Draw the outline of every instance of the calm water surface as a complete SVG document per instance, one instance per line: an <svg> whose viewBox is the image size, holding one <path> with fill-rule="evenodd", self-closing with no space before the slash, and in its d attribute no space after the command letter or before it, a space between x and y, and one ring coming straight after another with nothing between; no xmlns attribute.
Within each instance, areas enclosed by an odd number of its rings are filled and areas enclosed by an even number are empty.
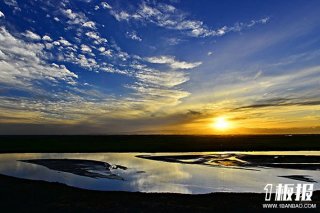
<svg viewBox="0 0 320 213"><path fill-rule="evenodd" d="M209 161L209 165L201 164L201 156L223 156L229 154L263 156L269 155L273 158L277 159L278 155L313 156L320 156L320 151L311 152L222 152L200 153L152 153L148 154L144 153L104 153L42 154L0 154L0 173L11 176L29 179L63 183L74 187L97 190L110 191L129 191L152 192L172 192L177 193L200 194L214 192L264 192L264 186L268 183L305 183L301 180L296 180L278 176L284 176L301 175L306 176L314 182L315 189L320 190L320 171L316 169L307 170L303 169L281 168L276 168L261 166L251 166L247 168L231 165L227 161L223 161L222 166L214 164L221 161ZM56 168L60 166L49 161L50 166L41 165L23 161L33 159L76 159L102 161L110 165L108 172L102 165L92 166L88 166L85 162L81 162L83 167L87 173L81 174L63 170L49 168L53 165ZM189 159L184 159L179 162L171 161L173 162L136 157L141 155L146 156L174 156L187 155ZM100 174L104 177L90 177L86 174L91 173ZM74 165L67 160L60 162L65 162L71 165L71 168L75 168L80 165ZM127 169L123 169L112 165L118 165ZM190 160L190 156L196 156ZM316 161L311 164L317 164Z"/></svg>

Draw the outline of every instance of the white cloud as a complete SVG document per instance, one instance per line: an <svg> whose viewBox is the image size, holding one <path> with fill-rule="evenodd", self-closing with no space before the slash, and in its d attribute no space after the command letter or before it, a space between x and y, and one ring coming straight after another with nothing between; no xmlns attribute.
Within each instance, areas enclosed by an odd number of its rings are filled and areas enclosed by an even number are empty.
<svg viewBox="0 0 320 213"><path fill-rule="evenodd" d="M41 40L41 37L39 35L28 30L24 33L23 34L24 36L32 40Z"/></svg>
<svg viewBox="0 0 320 213"><path fill-rule="evenodd" d="M172 106L180 103L180 99L184 98L190 95L188 92L176 89L170 89L155 87L151 87L146 85L140 84L135 84L137 85L133 85L127 86L127 87L136 91L139 96L143 97L144 102L151 102L152 106L152 113L156 112L157 108Z"/></svg>
<svg viewBox="0 0 320 213"><path fill-rule="evenodd" d="M113 11L111 11L111 13L116 19L116 20L120 21L124 20L128 21L134 16L132 15L131 15L128 13L124 11L117 12Z"/></svg>
<svg viewBox="0 0 320 213"><path fill-rule="evenodd" d="M105 47L100 47L97 49L101 52L104 52L105 51Z"/></svg>
<svg viewBox="0 0 320 213"><path fill-rule="evenodd" d="M98 51L101 52L101 55L104 55L109 57L112 56L112 52L109 48L107 51L105 47L100 47L99 46Z"/></svg>
<svg viewBox="0 0 320 213"><path fill-rule="evenodd" d="M27 88L32 86L34 80L46 80L50 82L64 81L70 84L76 84L75 79L79 77L74 73L69 70L63 65L49 64L45 62L47 58L44 49L44 45L38 43L26 42L15 37L3 27L0 27L0 56L2 60L0 62L1 71L0 82L7 84L13 85L16 87L22 87Z"/></svg>
<svg viewBox="0 0 320 213"><path fill-rule="evenodd" d="M82 13L78 13L74 12L70 9L65 9L67 10L61 10L62 14L63 14L70 20L66 23L68 23L72 25L79 25L83 26L84 24L88 22L88 18ZM90 23L89 24L90 26Z"/></svg>
<svg viewBox="0 0 320 213"><path fill-rule="evenodd" d="M267 18L260 19L260 22L264 24L267 23L270 19L270 17L265 17Z"/></svg>
<svg viewBox="0 0 320 213"><path fill-rule="evenodd" d="M1 73L0 80L3 83L12 85L12 87L29 87L33 92L37 87L47 93L46 88L48 87L37 86L39 80L54 86L60 86L59 83L66 83L73 85L77 83L78 76L61 63L72 63L88 70L92 70L97 72L102 71L123 74L133 79L136 82L126 86L132 90L129 95L134 95L134 103L129 103L124 100L115 100L120 105L126 106L130 110L132 106L140 109L135 112L145 114L145 109L156 109L178 103L180 99L189 95L189 93L177 87L183 83L189 80L188 73L180 70L169 70L165 66L165 71L157 70L150 70L147 66L143 67L142 65L135 68L129 67L133 63L142 63L150 65L141 57L129 54L120 48L112 39L107 43L106 39L102 37L104 34L99 34L96 29L98 23L92 22L86 17L87 13L82 13L72 8L64 10L60 9L60 13L56 11L50 17L59 22L69 34L64 38L43 32L41 36L31 32L25 32L25 36L29 38L30 40L16 38L4 29L0 33L0 40L5 33L9 34L6 39L17 39L11 43L7 40L0 42ZM172 69L190 69L198 65L197 64L180 61L168 56L173 59L166 62ZM66 116L72 116L81 110L74 109L74 104L76 101L71 104L74 111L71 110L73 115L57 110L52 110L61 117ZM135 32L129 31L127 35L130 39L141 41L141 37ZM70 87L64 87L65 97L72 98L72 94L69 92ZM112 9L111 5L101 4L100 8ZM151 16L157 11L148 10L143 11ZM131 18L138 19L141 17L137 14L132 14ZM126 18L126 13L122 13L119 19ZM53 103L55 107L65 106L58 103ZM167 11L173 11L176 9L168 6ZM72 41L78 42L79 46L76 48ZM68 4L64 0L63 8L66 8ZM120 108L115 109L123 112L125 107ZM97 102L91 104L98 109ZM105 109L108 105L104 102L102 105ZM56 62L49 65L48 60ZM94 53L99 56L96 60ZM56 97L62 97L58 93ZM109 102L111 106L115 102ZM138 67L143 68L138 71ZM44 103L41 99L39 103ZM68 41L69 38L75 38ZM38 40L43 43L37 43ZM94 111L93 115L97 115Z"/></svg>
<svg viewBox="0 0 320 213"><path fill-rule="evenodd" d="M1 10L0 12L0 18L4 18L5 16L3 12Z"/></svg>
<svg viewBox="0 0 320 213"><path fill-rule="evenodd" d="M214 53L211 51L210 51L206 54L209 56L210 56Z"/></svg>
<svg viewBox="0 0 320 213"><path fill-rule="evenodd" d="M91 48L85 45L86 46L81 46L82 48L81 47L82 52L87 54L87 56L83 54L78 54L74 52L65 52L59 60L64 62L67 61L78 65L89 70L98 69L100 68L100 64L93 58L91 58L89 57L93 55Z"/></svg>
<svg viewBox="0 0 320 213"><path fill-rule="evenodd" d="M71 46L72 44L68 41L61 37L59 41L58 42L64 46Z"/></svg>
<svg viewBox="0 0 320 213"><path fill-rule="evenodd" d="M225 26L214 30L205 25L202 21L190 19L187 14L175 8L174 6L161 3L150 3L142 2L139 6L135 12L131 13L124 11L119 11L112 9L110 13L119 21L126 21L135 20L147 23L151 23L164 28L182 31L183 32L190 36L195 37L221 36L229 32L235 32L240 31L244 29L250 28L257 24L266 24L269 20L269 18L265 18L257 20L253 20L249 23L243 23L239 22L229 27Z"/></svg>
<svg viewBox="0 0 320 213"><path fill-rule="evenodd" d="M85 35L95 40L95 42L93 43L97 44L106 43L107 41L107 39L100 37L101 36L97 33L92 31L88 32L86 32Z"/></svg>
<svg viewBox="0 0 320 213"><path fill-rule="evenodd" d="M174 58L176 57L170 56L160 56L156 57L152 57L146 58L146 62L147 61L151 63L160 64L168 64L171 68L176 69L192 69L202 64L202 62L191 62L179 61Z"/></svg>
<svg viewBox="0 0 320 213"><path fill-rule="evenodd" d="M105 9L112 9L112 7L106 2L101 2L101 6Z"/></svg>
<svg viewBox="0 0 320 213"><path fill-rule="evenodd" d="M139 7L136 12L130 14L124 10L119 12L114 10L110 12L119 22L124 20L128 21L132 19L135 20L139 20L139 21L152 23L165 28L186 31L186 33L192 36L203 36L209 33L210 31L201 21L193 20L189 20L186 15L182 12L178 10L172 5L160 4L156 4L150 5L144 2L138 6Z"/></svg>
<svg viewBox="0 0 320 213"><path fill-rule="evenodd" d="M138 36L137 32L133 31L131 32L126 32L126 36L131 39L133 40L140 41L141 43L142 39L142 38Z"/></svg>
<svg viewBox="0 0 320 213"><path fill-rule="evenodd" d="M54 41L52 44L56 46L60 46L60 42L58 41Z"/></svg>
<svg viewBox="0 0 320 213"><path fill-rule="evenodd" d="M77 16L79 16L70 9L66 9L68 10L64 10L62 11L68 18L73 20L73 18L74 20Z"/></svg>
<svg viewBox="0 0 320 213"><path fill-rule="evenodd" d="M53 45L52 43L45 43L46 50L47 49L49 50L52 49Z"/></svg>
<svg viewBox="0 0 320 213"><path fill-rule="evenodd" d="M81 50L84 52L91 53L92 51L92 49L88 46L84 44L81 45Z"/></svg>
<svg viewBox="0 0 320 213"><path fill-rule="evenodd" d="M96 25L93 21L89 21L87 22L86 22L82 25L85 27L93 29L96 29L95 25Z"/></svg>
<svg viewBox="0 0 320 213"><path fill-rule="evenodd" d="M99 39L100 38L96 32L87 32L86 35L91 38L95 39Z"/></svg>
<svg viewBox="0 0 320 213"><path fill-rule="evenodd" d="M113 67L115 66L109 65L105 66L100 69L102 70L109 73L116 73L124 75L128 75L129 74L127 70L123 70L115 68Z"/></svg>
<svg viewBox="0 0 320 213"><path fill-rule="evenodd" d="M52 41L51 37L47 35L44 35L42 38L42 40L46 41L50 41L48 42Z"/></svg>
<svg viewBox="0 0 320 213"><path fill-rule="evenodd" d="M112 52L109 48L109 50L104 50L106 51L101 52L101 54L109 57L112 56Z"/></svg>
<svg viewBox="0 0 320 213"><path fill-rule="evenodd" d="M167 72L162 72L153 70L149 72L147 71L142 71L138 72L136 76L140 81L148 84L152 84L158 86L166 87L170 88L181 84L189 80L189 78L186 73L182 72L173 71Z"/></svg>
<svg viewBox="0 0 320 213"><path fill-rule="evenodd" d="M248 29L258 24L266 24L270 19L271 18L267 17L265 18L264 18L256 20L252 20L248 23L239 22L234 24L233 26L225 26L220 28L216 30L211 30L202 35L206 36L221 36L227 34L225 33L234 32L239 32L245 29Z"/></svg>

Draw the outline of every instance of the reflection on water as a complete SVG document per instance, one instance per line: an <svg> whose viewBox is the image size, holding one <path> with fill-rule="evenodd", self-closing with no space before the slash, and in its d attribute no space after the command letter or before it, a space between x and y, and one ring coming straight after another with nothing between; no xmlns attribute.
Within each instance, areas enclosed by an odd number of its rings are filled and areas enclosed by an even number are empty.
<svg viewBox="0 0 320 213"><path fill-rule="evenodd" d="M22 178L64 183L71 186L88 189L112 191L170 192L199 194L222 191L243 192L263 192L264 186L268 183L286 183L313 182L315 189L320 190L320 178L319 163L320 152L213 152L211 153L160 153L156 154L128 153L90 153L58 154L0 154L0 173Z"/></svg>

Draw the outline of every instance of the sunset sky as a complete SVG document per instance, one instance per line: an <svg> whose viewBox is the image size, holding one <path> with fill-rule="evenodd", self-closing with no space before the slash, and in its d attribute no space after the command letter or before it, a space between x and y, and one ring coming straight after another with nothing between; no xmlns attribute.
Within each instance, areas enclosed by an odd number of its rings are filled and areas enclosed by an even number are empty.
<svg viewBox="0 0 320 213"><path fill-rule="evenodd" d="M320 133L320 1L278 1L172 0L164 1L140 0L136 1L112 0L1 0L0 5L0 134L273 134Z"/></svg>

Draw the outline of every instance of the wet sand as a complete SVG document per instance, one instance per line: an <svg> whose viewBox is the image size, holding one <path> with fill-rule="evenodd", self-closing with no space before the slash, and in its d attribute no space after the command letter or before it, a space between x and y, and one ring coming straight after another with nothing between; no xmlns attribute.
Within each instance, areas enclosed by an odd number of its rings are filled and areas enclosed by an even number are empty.
<svg viewBox="0 0 320 213"><path fill-rule="evenodd" d="M229 168L244 169L259 170L259 168L279 168L286 169L309 170L320 170L320 156L296 155L269 155L239 154L227 153L225 154L219 154L197 155L156 155L158 156L150 155L141 155L135 156L140 158L158 161L186 164L195 164L208 166Z"/></svg>
<svg viewBox="0 0 320 213"><path fill-rule="evenodd" d="M120 176L115 174L112 172L118 169L125 170L128 168L120 165L113 165L106 162L92 160L74 159L34 159L32 160L19 160L22 162L44 166L52 170L61 172L65 172L77 175L89 177L94 178L105 178L110 179L125 180Z"/></svg>

